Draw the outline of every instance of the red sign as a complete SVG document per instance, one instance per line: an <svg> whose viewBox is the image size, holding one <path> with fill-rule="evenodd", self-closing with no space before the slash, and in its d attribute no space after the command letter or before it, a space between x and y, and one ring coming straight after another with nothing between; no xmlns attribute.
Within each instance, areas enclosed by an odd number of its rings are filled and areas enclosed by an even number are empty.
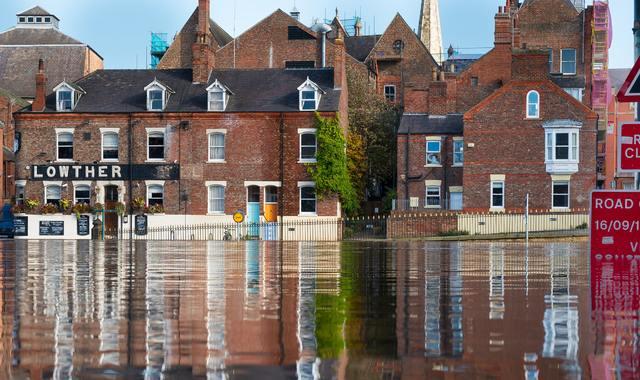
<svg viewBox="0 0 640 380"><path fill-rule="evenodd" d="M640 262L640 191L593 191L591 205L591 259L613 261L620 260Z"/></svg>
<svg viewBox="0 0 640 380"><path fill-rule="evenodd" d="M630 123L621 125L618 138L619 144L618 155L619 171L640 171L640 123Z"/></svg>
<svg viewBox="0 0 640 380"><path fill-rule="evenodd" d="M634 65L625 81L621 87L617 95L618 102L640 102L640 80L638 80L640 76L640 59L638 59Z"/></svg>

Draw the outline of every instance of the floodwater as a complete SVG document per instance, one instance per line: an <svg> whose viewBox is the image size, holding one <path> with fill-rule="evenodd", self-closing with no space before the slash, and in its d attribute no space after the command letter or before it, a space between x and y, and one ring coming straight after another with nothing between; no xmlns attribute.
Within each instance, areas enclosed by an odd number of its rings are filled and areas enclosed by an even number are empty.
<svg viewBox="0 0 640 380"><path fill-rule="evenodd" d="M640 377L637 298L631 300L622 289L639 289L637 269L618 284L607 266L598 273L593 311L587 243L534 243L527 249L523 243L352 242L338 243L189 242L135 242L133 256L127 243L106 242L0 241L1 257L0 379L190 379L544 379L631 379Z"/></svg>

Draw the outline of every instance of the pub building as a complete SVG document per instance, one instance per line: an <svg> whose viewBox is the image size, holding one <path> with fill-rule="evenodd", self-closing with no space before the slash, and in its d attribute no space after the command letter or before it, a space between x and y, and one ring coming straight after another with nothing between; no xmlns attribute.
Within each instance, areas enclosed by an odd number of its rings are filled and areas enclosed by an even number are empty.
<svg viewBox="0 0 640 380"><path fill-rule="evenodd" d="M318 147L316 136L316 113L323 117L345 116L339 119L346 131L347 100L344 44L337 44L334 68L280 69L215 69L215 57L207 34L209 17L200 17L198 38L193 47L193 68L158 70L99 70L77 81L57 83L52 93L46 94L46 62L41 62L36 77L36 98L31 106L15 114L16 128L21 137L16 158L17 165L16 200L19 205L29 199L58 205L63 198L74 203L100 204L107 210L115 210L120 204L133 214L143 212L153 214L148 227L182 224L232 222L232 216L237 210L245 213L247 222L269 222L297 218L334 218L340 216L340 203L335 197L316 197L315 186L308 173L308 165L313 165ZM121 221L113 214L104 218L107 230L116 231Z"/></svg>

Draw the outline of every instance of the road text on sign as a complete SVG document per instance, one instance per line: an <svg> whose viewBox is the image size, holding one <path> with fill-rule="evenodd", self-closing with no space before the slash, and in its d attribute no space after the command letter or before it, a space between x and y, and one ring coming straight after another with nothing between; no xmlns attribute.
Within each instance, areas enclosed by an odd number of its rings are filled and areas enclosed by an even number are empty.
<svg viewBox="0 0 640 380"><path fill-rule="evenodd" d="M640 123L630 123L621 125L618 138L619 144L618 155L619 171L640 171Z"/></svg>
<svg viewBox="0 0 640 380"><path fill-rule="evenodd" d="M592 194L591 209L591 261L625 261L640 260L640 191L594 191Z"/></svg>

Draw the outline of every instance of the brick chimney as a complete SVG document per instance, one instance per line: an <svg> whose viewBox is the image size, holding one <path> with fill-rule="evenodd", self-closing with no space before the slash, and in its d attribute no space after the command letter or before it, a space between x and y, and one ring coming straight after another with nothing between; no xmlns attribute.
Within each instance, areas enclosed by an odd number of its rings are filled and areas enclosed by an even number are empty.
<svg viewBox="0 0 640 380"><path fill-rule="evenodd" d="M336 33L336 37L334 41L335 48L334 49L334 64L333 62L334 70L334 89L341 89L346 86L346 68L345 64L346 60L346 54L344 42L344 36L341 28L337 28Z"/></svg>
<svg viewBox="0 0 640 380"><path fill-rule="evenodd" d="M505 7L499 6L498 8L498 12L495 16L495 38L494 43L496 46L501 45L511 45L513 41L512 40L512 24L510 14L510 10Z"/></svg>
<svg viewBox="0 0 640 380"><path fill-rule="evenodd" d="M44 69L44 63L43 59L40 59L38 65L38 71L35 76L36 86L36 90L35 99L32 104L32 111L39 112L44 111L45 107L45 101L47 80Z"/></svg>
<svg viewBox="0 0 640 380"><path fill-rule="evenodd" d="M521 48L521 34L519 25L519 21L517 15L514 15L513 20L512 18L513 26L512 32L513 34L513 47L517 49Z"/></svg>
<svg viewBox="0 0 640 380"><path fill-rule="evenodd" d="M193 58L192 62L193 78L193 83L207 83L209 75L214 66L215 59L211 45L212 41L210 31L210 0L199 0L198 11L198 25L196 31L196 40L192 47Z"/></svg>

